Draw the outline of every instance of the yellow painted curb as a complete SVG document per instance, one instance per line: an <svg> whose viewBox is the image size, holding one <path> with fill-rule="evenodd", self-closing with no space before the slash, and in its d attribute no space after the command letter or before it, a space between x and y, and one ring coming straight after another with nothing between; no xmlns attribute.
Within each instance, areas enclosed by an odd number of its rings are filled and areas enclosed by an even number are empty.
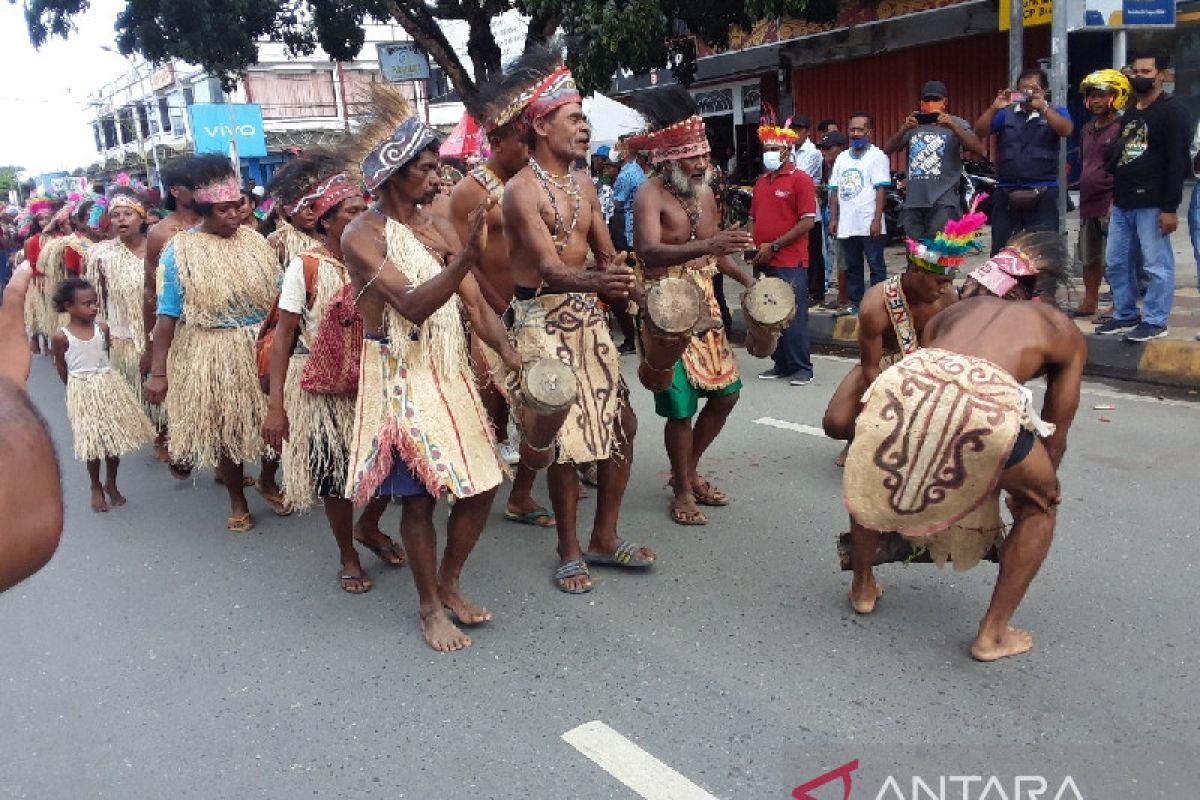
<svg viewBox="0 0 1200 800"><path fill-rule="evenodd" d="M1165 378L1185 379L1190 383L1200 381L1200 344L1193 341L1160 339L1147 343L1139 361L1138 376Z"/></svg>

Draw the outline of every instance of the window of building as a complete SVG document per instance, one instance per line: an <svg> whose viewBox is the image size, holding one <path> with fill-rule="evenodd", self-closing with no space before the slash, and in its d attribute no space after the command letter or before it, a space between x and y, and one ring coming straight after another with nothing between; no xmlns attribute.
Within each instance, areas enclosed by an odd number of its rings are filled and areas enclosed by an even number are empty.
<svg viewBox="0 0 1200 800"><path fill-rule="evenodd" d="M157 116L164 132L171 132L173 128L173 123L171 117L168 97L158 97L158 112Z"/></svg>
<svg viewBox="0 0 1200 800"><path fill-rule="evenodd" d="M246 75L246 90L253 102L261 106L264 119L284 119L326 117L337 117L338 111L334 88L334 74L332 70L317 70L302 72L252 72Z"/></svg>

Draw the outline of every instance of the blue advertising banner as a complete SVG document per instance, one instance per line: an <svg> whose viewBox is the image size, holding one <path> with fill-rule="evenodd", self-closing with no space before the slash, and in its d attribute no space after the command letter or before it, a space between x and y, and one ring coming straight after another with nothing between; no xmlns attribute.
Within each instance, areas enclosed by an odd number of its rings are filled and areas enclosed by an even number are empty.
<svg viewBox="0 0 1200 800"><path fill-rule="evenodd" d="M194 132L196 153L215 153L230 154L230 142L236 139L239 158L259 158L267 156L265 136L261 106L254 104L194 104L189 107L192 118L192 128Z"/></svg>
<svg viewBox="0 0 1200 800"><path fill-rule="evenodd" d="M1123 0L1122 15L1122 23L1127 26L1139 26L1143 25L1158 26L1173 26L1176 22L1176 0Z"/></svg>

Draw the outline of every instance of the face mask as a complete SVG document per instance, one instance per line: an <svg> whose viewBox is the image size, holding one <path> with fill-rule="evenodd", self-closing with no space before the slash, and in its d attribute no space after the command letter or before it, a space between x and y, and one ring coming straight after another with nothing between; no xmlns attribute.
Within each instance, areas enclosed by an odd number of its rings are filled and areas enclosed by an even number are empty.
<svg viewBox="0 0 1200 800"><path fill-rule="evenodd" d="M946 110L946 99L941 100L927 101L922 101L920 105L920 111L923 113L940 113Z"/></svg>
<svg viewBox="0 0 1200 800"><path fill-rule="evenodd" d="M868 138L864 136L856 136L850 138L850 142L853 149L863 149L868 146L869 142Z"/></svg>
<svg viewBox="0 0 1200 800"><path fill-rule="evenodd" d="M1131 88L1136 94L1143 95L1150 93L1154 87L1154 78L1142 76L1136 76L1130 79Z"/></svg>
<svg viewBox="0 0 1200 800"><path fill-rule="evenodd" d="M767 151L762 154L762 162L764 166L768 171L773 172L779 169L782 163L782 157L781 153L774 151Z"/></svg>
<svg viewBox="0 0 1200 800"><path fill-rule="evenodd" d="M608 175L604 175L599 178L601 185L608 185L612 183L612 178Z"/></svg>

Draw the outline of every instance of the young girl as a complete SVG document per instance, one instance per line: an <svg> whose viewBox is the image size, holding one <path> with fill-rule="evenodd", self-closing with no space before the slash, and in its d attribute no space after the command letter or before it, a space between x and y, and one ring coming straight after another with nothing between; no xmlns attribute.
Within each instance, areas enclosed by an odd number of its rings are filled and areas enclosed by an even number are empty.
<svg viewBox="0 0 1200 800"><path fill-rule="evenodd" d="M54 294L55 310L68 315L68 323L53 334L51 345L54 361L60 377L66 385L67 410L74 437L75 456L86 463L91 483L91 507L94 512L108 511L110 501L113 506L125 505L126 500L118 490L116 482L120 455L138 448L154 439L154 431L127 383L110 366L109 352L110 340L107 325L97 324L97 294L93 285L84 279L72 278L62 282ZM100 462L103 458L106 465L106 479L102 486L100 479Z"/></svg>

